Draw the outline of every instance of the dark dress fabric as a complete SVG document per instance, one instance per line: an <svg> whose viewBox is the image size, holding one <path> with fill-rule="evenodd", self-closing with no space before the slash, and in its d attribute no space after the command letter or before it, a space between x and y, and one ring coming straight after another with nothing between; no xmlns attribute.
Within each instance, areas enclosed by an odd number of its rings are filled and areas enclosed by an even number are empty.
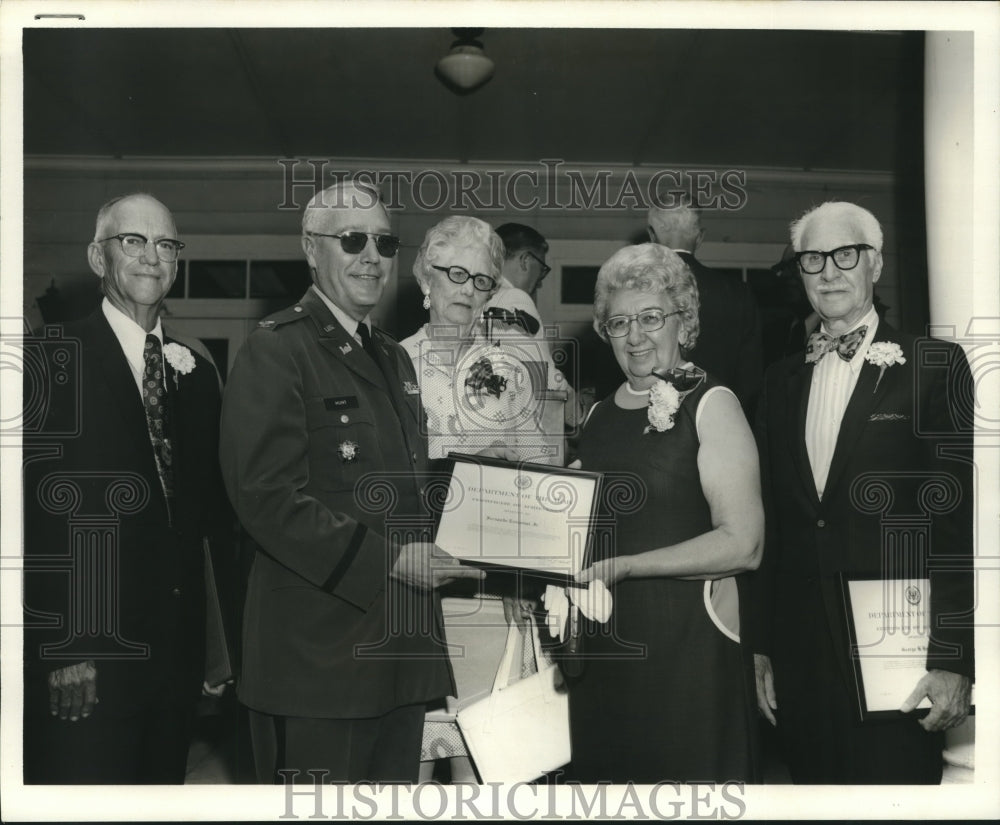
<svg viewBox="0 0 1000 825"><path fill-rule="evenodd" d="M573 778L583 782L752 781L750 722L754 706L740 645L714 623L705 602L705 582L665 578L629 579L612 587L614 606L607 625L584 622L582 673L569 675ZM617 485L615 473L630 472L639 498L632 503L609 493L602 521L609 526L595 544L595 558L635 554L686 540L712 530L710 508L702 493L697 464L698 440L694 421L699 400L714 383L709 379L683 399L672 429L645 434L647 409L623 410L609 397L595 408L581 437L580 454L584 469L606 471L606 491Z"/></svg>

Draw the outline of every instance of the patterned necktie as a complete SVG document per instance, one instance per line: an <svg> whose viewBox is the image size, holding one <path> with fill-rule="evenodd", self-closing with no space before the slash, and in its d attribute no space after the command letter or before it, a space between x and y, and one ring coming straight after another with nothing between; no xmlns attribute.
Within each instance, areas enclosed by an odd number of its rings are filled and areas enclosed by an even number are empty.
<svg viewBox="0 0 1000 825"><path fill-rule="evenodd" d="M169 401L165 386L165 373L160 341L154 334L147 334L144 351L145 366L142 379L142 395L146 418L161 483L168 501L173 497L172 449L169 437Z"/></svg>
<svg viewBox="0 0 1000 825"><path fill-rule="evenodd" d="M835 349L842 360L849 361L854 357L867 332L867 324L838 337L831 336L821 332L814 332L808 339L805 356L806 363L816 363L829 352Z"/></svg>

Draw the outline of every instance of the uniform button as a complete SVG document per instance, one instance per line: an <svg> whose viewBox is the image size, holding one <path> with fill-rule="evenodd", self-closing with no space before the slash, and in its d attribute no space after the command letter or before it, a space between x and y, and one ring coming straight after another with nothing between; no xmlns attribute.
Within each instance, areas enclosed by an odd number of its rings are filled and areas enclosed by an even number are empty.
<svg viewBox="0 0 1000 825"><path fill-rule="evenodd" d="M171 592L172 592L172 595L176 598L181 596L182 592L181 588L177 587L174 587Z"/></svg>
<svg viewBox="0 0 1000 825"><path fill-rule="evenodd" d="M340 418L341 423L345 423L345 424L349 422L349 416L345 414L342 414Z"/></svg>
<svg viewBox="0 0 1000 825"><path fill-rule="evenodd" d="M297 312L301 312L303 311L301 306L297 305L294 307L294 311Z"/></svg>
<svg viewBox="0 0 1000 825"><path fill-rule="evenodd" d="M817 522L817 526L821 528L825 527L827 525L826 524L825 520L821 519L820 518Z"/></svg>
<svg viewBox="0 0 1000 825"><path fill-rule="evenodd" d="M412 460L415 464L417 462L418 458L417 454L418 453L414 452L412 454Z"/></svg>

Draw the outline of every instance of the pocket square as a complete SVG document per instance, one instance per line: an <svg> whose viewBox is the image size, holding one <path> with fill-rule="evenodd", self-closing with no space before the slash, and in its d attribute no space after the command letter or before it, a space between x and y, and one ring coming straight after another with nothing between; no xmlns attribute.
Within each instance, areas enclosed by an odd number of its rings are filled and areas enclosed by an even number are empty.
<svg viewBox="0 0 1000 825"><path fill-rule="evenodd" d="M871 422L892 421L904 421L909 420L910 416L896 413L873 413L868 420Z"/></svg>

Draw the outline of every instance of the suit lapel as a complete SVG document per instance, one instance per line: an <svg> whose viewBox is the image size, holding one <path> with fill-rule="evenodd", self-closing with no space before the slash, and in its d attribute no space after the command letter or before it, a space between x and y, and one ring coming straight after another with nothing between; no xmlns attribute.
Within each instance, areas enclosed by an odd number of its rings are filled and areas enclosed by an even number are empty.
<svg viewBox="0 0 1000 825"><path fill-rule="evenodd" d="M107 386L108 394L111 403L107 405L108 413L120 416L123 428L123 443L131 442L149 464L147 471L154 478L158 478L144 407L129 364L115 335L102 312L98 311L94 326L95 340L94 356L99 364L98 370Z"/></svg>
<svg viewBox="0 0 1000 825"><path fill-rule="evenodd" d="M826 487L829 490L834 488L845 469L849 459L860 436L872 413L881 402L898 373L888 367L879 379L880 369L867 361L864 361L858 379L842 420L829 471ZM881 320L874 340L896 342L896 337L893 329Z"/></svg>
<svg viewBox="0 0 1000 825"><path fill-rule="evenodd" d="M184 428L190 418L186 410L190 394L182 390L185 384L184 377L179 375L169 363L164 354L164 379L169 406L168 436L171 444L171 467L174 483L174 498L179 499L179 492L187 487L182 481L186 464L186 450L189 432ZM164 344L177 343L164 336Z"/></svg>
<svg viewBox="0 0 1000 825"><path fill-rule="evenodd" d="M799 353L794 356L796 360L789 381L787 420L788 424L786 432L794 434L792 438L793 461L800 476L803 488L814 505L818 505L819 501L816 489L816 484L807 450L805 438L806 417L813 373L812 366L805 363L803 354Z"/></svg>
<svg viewBox="0 0 1000 825"><path fill-rule="evenodd" d="M380 363L388 384L389 393L398 414L403 415L402 410L409 410L411 417L419 424L414 404L409 403L403 389L397 366L397 360L395 354L389 351L381 331L375 331L373 338Z"/></svg>

